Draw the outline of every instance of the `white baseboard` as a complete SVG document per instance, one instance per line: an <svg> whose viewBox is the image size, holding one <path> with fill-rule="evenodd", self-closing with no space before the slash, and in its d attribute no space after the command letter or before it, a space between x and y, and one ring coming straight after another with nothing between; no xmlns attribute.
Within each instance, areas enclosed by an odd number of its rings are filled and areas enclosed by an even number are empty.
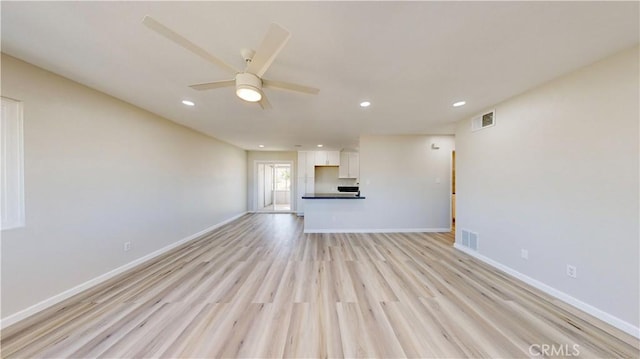
<svg viewBox="0 0 640 359"><path fill-rule="evenodd" d="M193 240L219 227L235 220L249 212L244 212L230 218L180 240L135 260L83 283L56 295L42 301L34 305L0 320L0 328L5 328L67 299L79 293L106 281L130 269L167 252L183 244Z"/></svg>
<svg viewBox="0 0 640 359"><path fill-rule="evenodd" d="M249 211L246 213L255 214L295 214L299 216L300 215L296 213L298 212L292 211Z"/></svg>
<svg viewBox="0 0 640 359"><path fill-rule="evenodd" d="M446 232L450 232L452 228L392 228L390 229L304 229L304 233L423 233Z"/></svg>
<svg viewBox="0 0 640 359"><path fill-rule="evenodd" d="M633 325L623 320L567 294L546 284L521 273L492 259L460 245L457 242L453 244L455 248L479 260L508 274L546 293L603 321L635 337L640 339L640 328Z"/></svg>

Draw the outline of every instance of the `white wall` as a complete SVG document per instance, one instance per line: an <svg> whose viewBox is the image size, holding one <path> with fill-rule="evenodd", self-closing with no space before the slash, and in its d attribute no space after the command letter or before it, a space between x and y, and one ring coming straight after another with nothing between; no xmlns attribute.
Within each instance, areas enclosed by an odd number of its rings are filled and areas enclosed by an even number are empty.
<svg viewBox="0 0 640 359"><path fill-rule="evenodd" d="M462 228L478 232L480 237L480 254L637 327L639 323L639 267L639 117L639 90L638 51L636 47L579 70L497 105L495 127L471 133L469 120L459 122L456 133L457 193L456 241L460 241ZM570 278L565 273L567 263L577 267L577 279ZM529 260L520 259L521 248L528 250Z"/></svg>
<svg viewBox="0 0 640 359"><path fill-rule="evenodd" d="M452 152L454 148L454 136L438 136L413 135L409 136L361 136L360 141L360 186L362 195L366 196L367 218L363 225L368 228L405 229L410 228L433 229L443 229L450 228L451 222L450 206L451 186L451 168ZM436 142L441 148L436 150L430 147Z"/></svg>
<svg viewBox="0 0 640 359"><path fill-rule="evenodd" d="M8 56L2 55L2 95L24 101L26 228L2 231L2 318L6 317L202 230L246 211L246 151L201 134L111 97ZM125 241L133 242L130 252L122 252Z"/></svg>
<svg viewBox="0 0 640 359"><path fill-rule="evenodd" d="M358 180L351 178L347 179L343 178L339 178L339 166L315 166L314 189L316 193L338 193L337 186L355 186Z"/></svg>

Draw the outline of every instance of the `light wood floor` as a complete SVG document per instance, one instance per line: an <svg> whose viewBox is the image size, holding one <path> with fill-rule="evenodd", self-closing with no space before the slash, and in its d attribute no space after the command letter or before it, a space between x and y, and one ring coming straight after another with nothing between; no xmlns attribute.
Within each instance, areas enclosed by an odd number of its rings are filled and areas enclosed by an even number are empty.
<svg viewBox="0 0 640 359"><path fill-rule="evenodd" d="M3 357L90 358L163 357L167 358L204 357L379 357L390 358L413 357L532 357L546 344L571 355L577 349L581 357L638 357L638 341L453 249L452 234L302 234L302 219L290 214L251 214L142 266L3 331L1 344Z"/></svg>

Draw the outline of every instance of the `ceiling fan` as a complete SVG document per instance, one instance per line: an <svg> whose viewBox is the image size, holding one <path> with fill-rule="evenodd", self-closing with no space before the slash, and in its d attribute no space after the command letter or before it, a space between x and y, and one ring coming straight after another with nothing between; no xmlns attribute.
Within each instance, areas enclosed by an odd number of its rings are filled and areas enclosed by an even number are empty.
<svg viewBox="0 0 640 359"><path fill-rule="evenodd" d="M142 22L147 27L189 51L233 74L234 79L191 85L190 87L196 90L207 90L225 87L235 87L237 97L249 102L258 102L263 109L272 108L262 89L269 88L288 90L311 94L317 94L319 89L296 84L265 79L262 77L290 38L290 34L287 30L276 24L271 24L266 35L257 51L249 49L242 49L241 54L246 63L245 69L241 71L226 63L149 16L145 16Z"/></svg>

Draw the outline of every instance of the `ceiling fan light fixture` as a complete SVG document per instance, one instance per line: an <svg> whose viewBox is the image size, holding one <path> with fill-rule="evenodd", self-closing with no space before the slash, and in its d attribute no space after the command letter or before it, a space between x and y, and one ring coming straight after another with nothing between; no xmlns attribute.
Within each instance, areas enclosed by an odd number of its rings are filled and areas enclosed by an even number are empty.
<svg viewBox="0 0 640 359"><path fill-rule="evenodd" d="M198 91L210 90L225 87L236 87L236 95L243 100L249 102L258 102L262 109L270 109L271 105L262 89L264 87L293 91L310 94L318 94L319 89L296 84L278 81L266 80L262 81L262 77L291 37L290 32L277 24L272 23L257 50L245 49L241 50L241 54L246 63L245 71L241 71L205 50L178 33L149 16L145 16L142 23L152 31L205 60L235 75L234 79L195 84L188 87Z"/></svg>
<svg viewBox="0 0 640 359"><path fill-rule="evenodd" d="M259 90L253 87L244 85L242 86L237 86L236 93L237 96L243 100L249 102L257 102L261 100L262 99L262 95Z"/></svg>
<svg viewBox="0 0 640 359"><path fill-rule="evenodd" d="M261 90L262 84L261 80L255 75L250 73L240 73L236 75L236 95L240 98L248 102L259 102L262 98L262 94Z"/></svg>

